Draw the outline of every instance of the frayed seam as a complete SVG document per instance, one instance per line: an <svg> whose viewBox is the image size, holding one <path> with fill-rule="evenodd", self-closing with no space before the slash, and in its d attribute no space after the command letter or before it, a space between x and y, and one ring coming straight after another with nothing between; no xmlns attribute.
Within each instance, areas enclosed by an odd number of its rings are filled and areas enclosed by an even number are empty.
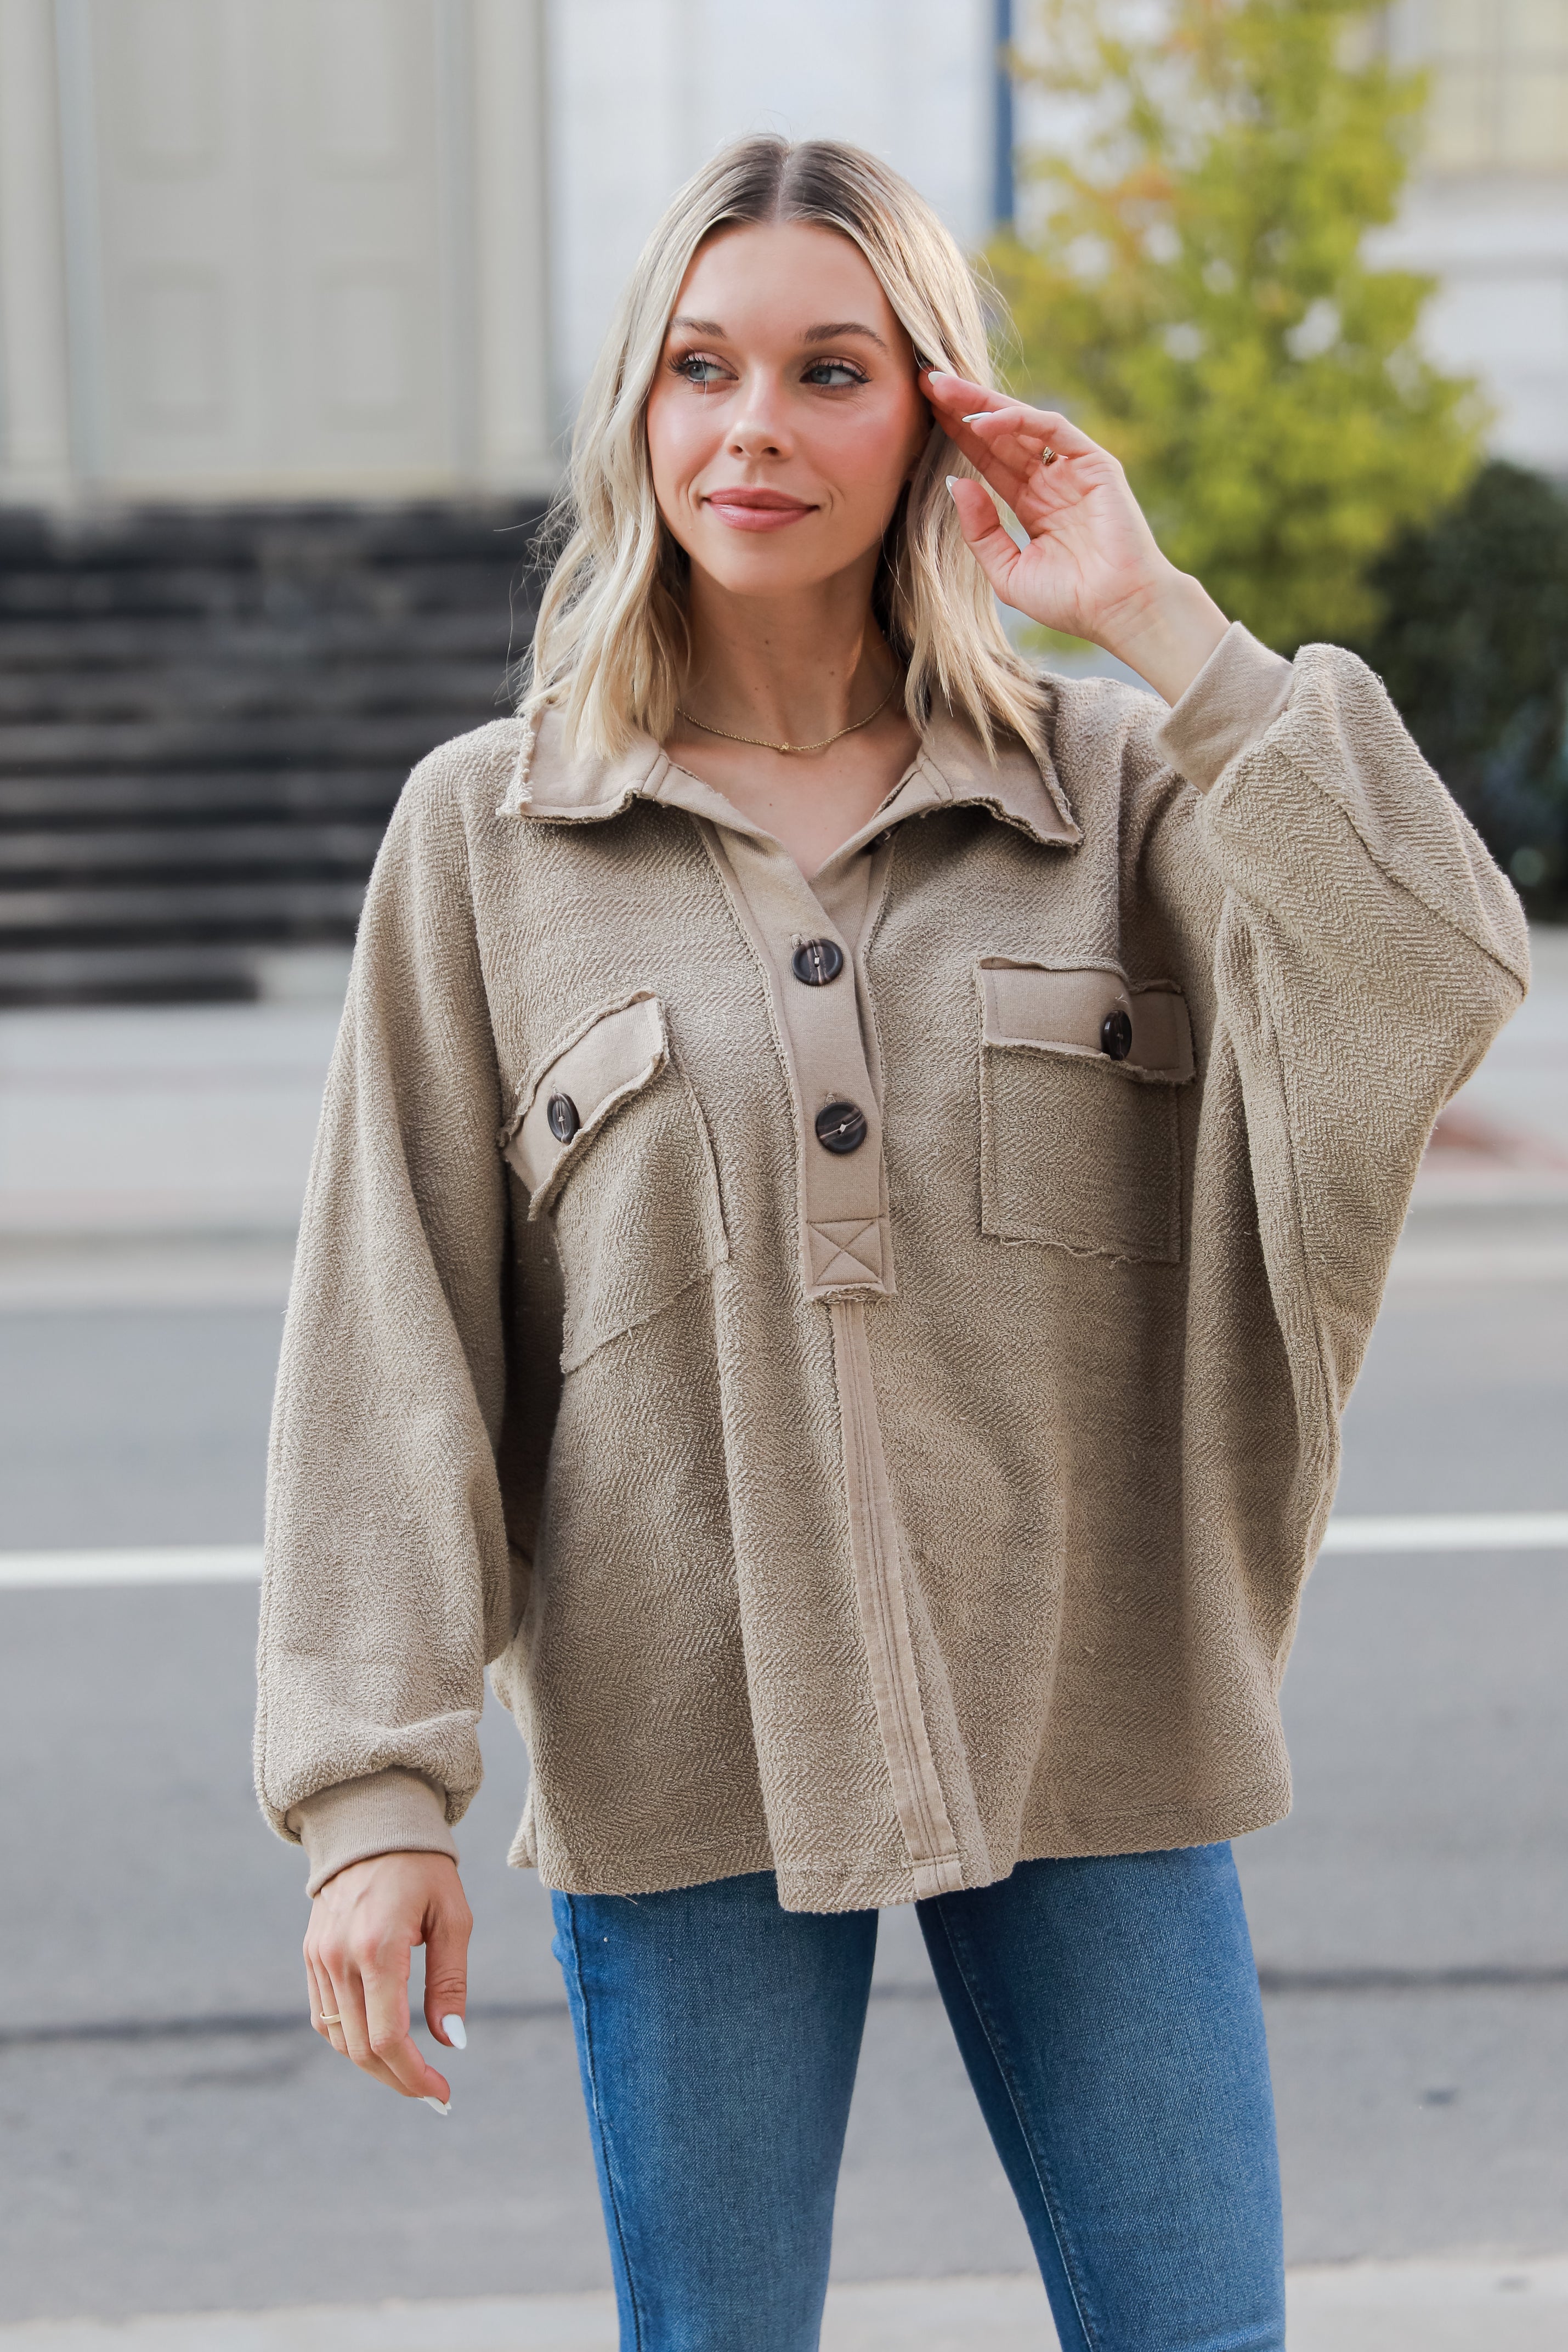
<svg viewBox="0 0 1568 2352"><path fill-rule="evenodd" d="M529 774L537 737L537 727L532 712L524 717L522 740L506 793L497 806L497 814L503 818L525 815L531 803Z"/></svg>

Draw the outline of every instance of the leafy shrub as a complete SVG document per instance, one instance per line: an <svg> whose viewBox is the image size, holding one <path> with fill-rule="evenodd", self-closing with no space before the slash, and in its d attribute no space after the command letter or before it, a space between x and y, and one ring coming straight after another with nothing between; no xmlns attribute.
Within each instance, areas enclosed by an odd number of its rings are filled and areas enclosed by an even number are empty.
<svg viewBox="0 0 1568 2352"><path fill-rule="evenodd" d="M1568 914L1568 494L1541 475L1496 460L1483 467L1464 495L1426 526L1403 532L1367 573L1384 616L1356 646L1383 679L1423 750L1539 914Z"/></svg>

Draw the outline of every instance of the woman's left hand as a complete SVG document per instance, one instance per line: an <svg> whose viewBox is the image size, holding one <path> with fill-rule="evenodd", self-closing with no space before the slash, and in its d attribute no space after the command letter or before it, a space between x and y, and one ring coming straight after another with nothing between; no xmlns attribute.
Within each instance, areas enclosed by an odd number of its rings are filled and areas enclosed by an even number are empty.
<svg viewBox="0 0 1568 2352"><path fill-rule="evenodd" d="M1059 414L1036 409L951 374L929 373L920 380L938 422L988 484L1015 514L1029 541L1021 549L1012 541L982 484L956 478L952 490L966 537L998 598L1038 624L1097 644L1138 672L1170 703L1178 699L1226 632L1227 619L1196 579L1178 571L1162 553L1115 458Z"/></svg>

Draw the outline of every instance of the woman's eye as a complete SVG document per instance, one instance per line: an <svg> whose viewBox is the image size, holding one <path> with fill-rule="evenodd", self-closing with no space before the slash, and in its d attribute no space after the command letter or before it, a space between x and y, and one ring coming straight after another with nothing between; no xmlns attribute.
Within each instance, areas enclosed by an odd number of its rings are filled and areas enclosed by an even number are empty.
<svg viewBox="0 0 1568 2352"><path fill-rule="evenodd" d="M806 372L802 381L820 387L837 388L846 385L864 383L867 380L862 373L847 362L836 361L822 361L812 364Z"/></svg>
<svg viewBox="0 0 1568 2352"><path fill-rule="evenodd" d="M717 380L722 371L717 362L696 353L688 353L672 362L675 373L699 388L706 389Z"/></svg>

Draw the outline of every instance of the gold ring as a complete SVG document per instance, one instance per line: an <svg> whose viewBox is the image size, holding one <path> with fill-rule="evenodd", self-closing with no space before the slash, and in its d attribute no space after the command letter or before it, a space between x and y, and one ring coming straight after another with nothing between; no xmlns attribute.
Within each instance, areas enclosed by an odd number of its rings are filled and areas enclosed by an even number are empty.
<svg viewBox="0 0 1568 2352"><path fill-rule="evenodd" d="M1047 467L1058 460L1060 453L1053 448L1049 448L1045 451L1042 460L1042 466Z"/></svg>
<svg viewBox="0 0 1568 2352"><path fill-rule="evenodd" d="M341 2021L340 2015L337 2013L319 2012L319 2022L328 2025L340 2024Z"/></svg>

